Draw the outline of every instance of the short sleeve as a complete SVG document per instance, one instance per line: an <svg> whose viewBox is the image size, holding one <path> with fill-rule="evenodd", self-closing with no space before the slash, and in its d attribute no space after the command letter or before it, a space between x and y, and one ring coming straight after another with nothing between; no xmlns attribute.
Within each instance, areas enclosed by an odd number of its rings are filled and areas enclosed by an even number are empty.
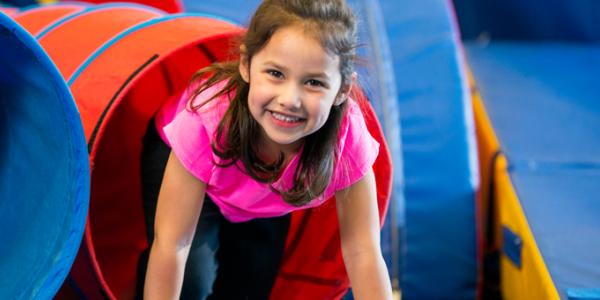
<svg viewBox="0 0 600 300"><path fill-rule="evenodd" d="M333 182L335 187L334 190L338 191L346 188L363 178L366 173L371 169L379 153L379 144L371 135L367 128L364 117L357 103L350 99L348 110L341 124L338 142L338 160L334 172Z"/></svg>
<svg viewBox="0 0 600 300"><path fill-rule="evenodd" d="M197 113L184 108L182 111L178 113L172 121L164 127L164 131L167 142L176 156L187 170L197 178L205 183L209 183L213 168L213 154L211 146L211 138L208 132L201 116Z"/></svg>

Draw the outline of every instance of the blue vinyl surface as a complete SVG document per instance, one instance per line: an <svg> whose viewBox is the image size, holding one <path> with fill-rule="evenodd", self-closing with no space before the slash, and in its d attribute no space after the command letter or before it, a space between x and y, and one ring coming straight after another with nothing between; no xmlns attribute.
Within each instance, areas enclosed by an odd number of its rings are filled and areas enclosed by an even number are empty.
<svg viewBox="0 0 600 300"><path fill-rule="evenodd" d="M568 289L567 291L568 299L571 300L596 300L600 299L600 289Z"/></svg>
<svg viewBox="0 0 600 300"><path fill-rule="evenodd" d="M70 270L82 238L89 201L89 166L84 134L78 111L64 80L50 59L31 35L4 14L0 13L0 103L0 206L0 293L0 299L49 299L53 297Z"/></svg>
<svg viewBox="0 0 600 300"><path fill-rule="evenodd" d="M191 12L212 14L217 16L221 16L230 19L247 28L251 16L261 2L260 0L228 0L226 5L221 1L210 0L206 1L182 0L183 8L185 12Z"/></svg>
<svg viewBox="0 0 600 300"><path fill-rule="evenodd" d="M0 3L4 3L10 5L21 7L37 4L37 1L33 0L2 0Z"/></svg>
<svg viewBox="0 0 600 300"><path fill-rule="evenodd" d="M478 275L475 193L479 185L477 158L470 93L466 85L466 78L458 33L449 1L439 0L416 0L412 1L380 1L392 54L400 116L405 184L405 234L402 244L402 299L475 299Z"/></svg>
<svg viewBox="0 0 600 300"><path fill-rule="evenodd" d="M600 41L600 1L594 0L497 0L453 0L460 22L463 39L472 40L480 38L496 41L501 40L522 40L526 41L539 40L596 42Z"/></svg>
<svg viewBox="0 0 600 300"><path fill-rule="evenodd" d="M488 114L509 164L509 173L533 235L552 279L561 297L567 298L566 290L600 288L600 201L600 62L600 46L569 43L524 43L494 42L488 45L468 44L468 58Z"/></svg>

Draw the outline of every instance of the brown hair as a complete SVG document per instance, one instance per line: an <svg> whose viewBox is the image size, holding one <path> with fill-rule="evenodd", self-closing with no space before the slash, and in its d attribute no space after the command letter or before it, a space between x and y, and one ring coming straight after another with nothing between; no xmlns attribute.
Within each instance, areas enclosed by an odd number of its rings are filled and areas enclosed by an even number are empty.
<svg viewBox="0 0 600 300"><path fill-rule="evenodd" d="M240 59L246 59L249 66L253 56L263 48L277 30L292 25L305 25L306 32L313 35L329 53L339 56L339 66L342 79L341 90L351 84L356 44L356 28L354 15L344 0L265 0L259 7L252 18L248 29L240 43L245 50ZM226 81L224 87L210 99L228 94L231 103L219 124L212 147L214 153L222 159L229 162L220 166L229 166L240 160L246 173L257 181L271 183L275 181L282 169L284 160L283 154L275 163L265 163L258 158L253 142L259 139L260 126L249 112L248 101L249 84L244 81L239 72L239 60L221 63L215 63L197 72L191 80L198 83L197 87L191 94L191 100L210 87L222 81ZM326 122L319 130L304 138L304 145L294 177L292 189L285 191L275 189L287 203L297 206L303 205L322 194L331 181L335 162L337 157L336 144L339 128L346 106L346 101L340 105L334 105ZM191 108L196 109L203 104Z"/></svg>

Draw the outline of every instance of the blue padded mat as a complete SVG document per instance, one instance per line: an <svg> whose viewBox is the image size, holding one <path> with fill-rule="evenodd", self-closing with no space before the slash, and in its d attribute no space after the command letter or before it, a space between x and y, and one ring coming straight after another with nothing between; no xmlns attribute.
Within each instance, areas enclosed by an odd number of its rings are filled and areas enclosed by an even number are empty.
<svg viewBox="0 0 600 300"><path fill-rule="evenodd" d="M600 1L594 0L529 0L525 1L519 0L453 0L460 22L463 39L472 40L482 37L494 40L550 40L600 42Z"/></svg>
<svg viewBox="0 0 600 300"><path fill-rule="evenodd" d="M460 44L449 1L435 0L408 1L380 1L392 53L400 117L404 165L406 209L405 213L406 225L403 242L402 299L475 299L478 276L475 195L479 183L470 92L467 87Z"/></svg>
<svg viewBox="0 0 600 300"><path fill-rule="evenodd" d="M230 19L244 26L247 26L250 20L251 15L262 1L258 0L229 0L225 6L222 1L215 1L207 0L203 1L185 0L181 0L185 12L193 12L213 14L217 16L222 16Z"/></svg>
<svg viewBox="0 0 600 300"><path fill-rule="evenodd" d="M536 43L493 43L486 47L481 47L474 44L467 44L469 64L472 68L483 97L487 111L501 142L503 149L513 163L521 163L531 159L538 163L600 165L600 130L593 130L600 127L600 48L576 44Z"/></svg>
<svg viewBox="0 0 600 300"><path fill-rule="evenodd" d="M510 176L540 252L561 297L566 297L566 290L570 288L600 288L600 210L600 104L600 46L560 43L523 43L495 42L488 45L467 44L468 59L488 113L502 149L508 159Z"/></svg>

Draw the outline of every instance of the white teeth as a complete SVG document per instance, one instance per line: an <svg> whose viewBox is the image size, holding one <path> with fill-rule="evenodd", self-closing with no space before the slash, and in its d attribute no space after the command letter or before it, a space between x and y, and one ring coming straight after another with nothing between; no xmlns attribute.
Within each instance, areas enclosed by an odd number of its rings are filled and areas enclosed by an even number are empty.
<svg viewBox="0 0 600 300"><path fill-rule="evenodd" d="M301 118L293 117L286 116L275 112L272 112L273 117L278 120L288 122L297 122L301 120Z"/></svg>

